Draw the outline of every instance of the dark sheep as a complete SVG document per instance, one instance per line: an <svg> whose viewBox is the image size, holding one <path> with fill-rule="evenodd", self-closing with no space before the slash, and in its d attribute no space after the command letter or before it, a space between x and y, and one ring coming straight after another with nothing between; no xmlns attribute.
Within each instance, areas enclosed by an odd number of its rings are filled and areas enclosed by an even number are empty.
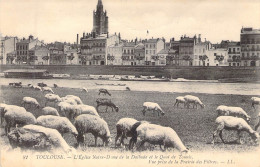
<svg viewBox="0 0 260 167"><path fill-rule="evenodd" d="M114 108L117 113L119 110L118 106L115 105L111 100L112 99L102 98L98 98L96 101L97 105L96 108L98 112L98 107L101 106L106 106L106 113L109 106L110 107L112 108L112 111L114 111Z"/></svg>
<svg viewBox="0 0 260 167"><path fill-rule="evenodd" d="M101 88L103 89L99 89L99 94L98 94L99 96L102 92L105 96L107 93L110 97L112 95L107 91L109 90L105 89Z"/></svg>

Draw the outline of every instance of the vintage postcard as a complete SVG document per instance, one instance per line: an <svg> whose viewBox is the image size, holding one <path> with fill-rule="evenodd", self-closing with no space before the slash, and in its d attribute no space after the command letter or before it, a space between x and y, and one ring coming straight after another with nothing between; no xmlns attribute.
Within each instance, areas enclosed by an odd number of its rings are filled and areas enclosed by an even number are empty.
<svg viewBox="0 0 260 167"><path fill-rule="evenodd" d="M0 110L1 114L0 135L0 167L43 167L62 166L67 167L106 166L120 167L133 166L156 166L221 167L260 166L260 148L259 144L260 118L260 0L227 0L115 0L0 0Z"/></svg>

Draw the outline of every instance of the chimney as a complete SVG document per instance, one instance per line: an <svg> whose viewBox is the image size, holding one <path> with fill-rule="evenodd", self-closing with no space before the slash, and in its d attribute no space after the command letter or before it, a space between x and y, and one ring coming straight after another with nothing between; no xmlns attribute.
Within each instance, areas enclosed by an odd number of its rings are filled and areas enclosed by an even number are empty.
<svg viewBox="0 0 260 167"><path fill-rule="evenodd" d="M198 37L198 42L201 43L201 34L199 34Z"/></svg>
<svg viewBox="0 0 260 167"><path fill-rule="evenodd" d="M206 43L206 39L205 37L205 41Z"/></svg>
<svg viewBox="0 0 260 167"><path fill-rule="evenodd" d="M93 32L93 38L96 38L96 34L97 33Z"/></svg>
<svg viewBox="0 0 260 167"><path fill-rule="evenodd" d="M79 42L79 34L77 34L77 39L76 43L78 46Z"/></svg>
<svg viewBox="0 0 260 167"><path fill-rule="evenodd" d="M83 40L85 37L85 31L83 34Z"/></svg>

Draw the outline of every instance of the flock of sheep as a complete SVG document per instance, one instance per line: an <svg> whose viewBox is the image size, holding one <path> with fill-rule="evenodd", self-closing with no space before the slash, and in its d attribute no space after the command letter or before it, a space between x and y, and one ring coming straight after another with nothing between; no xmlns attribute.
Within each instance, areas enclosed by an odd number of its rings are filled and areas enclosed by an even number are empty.
<svg viewBox="0 0 260 167"><path fill-rule="evenodd" d="M111 140L110 130L106 121L99 116L98 109L99 106L106 106L106 111L109 106L118 113L119 109L110 99L104 98L98 98L96 107L83 104L82 100L78 97L74 95L69 95L61 97L53 92L52 88L46 86L42 87L29 84L28 86L36 90L44 92L45 102L45 107L42 108L42 115L36 118L32 113L28 112L25 108L40 108L41 106L35 98L29 97L24 97L21 101L22 106L10 105L3 103L0 104L1 118L1 125L5 120L5 132L9 140L10 144L13 148L19 147L25 149L45 150L60 149L66 152L71 151L73 148L69 146L63 138L65 133L71 133L75 138L77 142L74 147L84 146L86 138L85 134L89 133L93 134L95 141L95 146L97 146L97 137L101 138L103 142L103 146L107 145ZM124 139L131 137L128 147L130 149L136 148L138 150L147 142L153 145L159 145L163 151L170 147L175 148L181 152L189 152L188 148L184 145L178 135L172 128L154 124L146 121L139 121L132 118L121 118L116 124L117 134L115 140L115 147L118 147L118 141L120 138L120 146L124 145ZM218 116L216 119L217 129L214 131L212 143L213 145L217 135L219 135L224 144L225 143L222 137L222 132L224 129L237 131L239 137L237 142L241 143L241 131L245 131L249 133L253 141L257 143L259 139L259 135L256 131L259 126L259 121L253 130L248 123L251 118L242 108L221 105L216 108ZM184 107L189 108L191 104L196 109L198 104L203 109L205 106L198 97L190 95L177 97L174 106L179 107L179 104L183 104ZM162 116L166 114L157 103L151 102L144 102L142 113L144 116L146 112L152 112ZM256 97L252 97L252 107L260 104L260 98ZM99 93L111 95L106 89L100 89ZM51 103L54 103L54 108L46 105ZM88 92L87 88L82 88L82 91Z"/></svg>

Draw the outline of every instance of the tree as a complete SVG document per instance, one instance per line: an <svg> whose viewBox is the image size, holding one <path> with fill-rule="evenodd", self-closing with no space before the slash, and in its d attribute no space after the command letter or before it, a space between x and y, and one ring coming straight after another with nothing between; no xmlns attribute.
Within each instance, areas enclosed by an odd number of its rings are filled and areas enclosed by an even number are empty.
<svg viewBox="0 0 260 167"><path fill-rule="evenodd" d="M12 65L14 58L15 60L15 56L13 55L8 55L6 59L7 59L8 63L10 62Z"/></svg>
<svg viewBox="0 0 260 167"><path fill-rule="evenodd" d="M71 65L71 61L74 59L74 55L72 54L68 56L67 57L70 62Z"/></svg>
<svg viewBox="0 0 260 167"><path fill-rule="evenodd" d="M45 56L41 58L45 61L47 62L45 63L47 63L50 57L49 56Z"/></svg>

